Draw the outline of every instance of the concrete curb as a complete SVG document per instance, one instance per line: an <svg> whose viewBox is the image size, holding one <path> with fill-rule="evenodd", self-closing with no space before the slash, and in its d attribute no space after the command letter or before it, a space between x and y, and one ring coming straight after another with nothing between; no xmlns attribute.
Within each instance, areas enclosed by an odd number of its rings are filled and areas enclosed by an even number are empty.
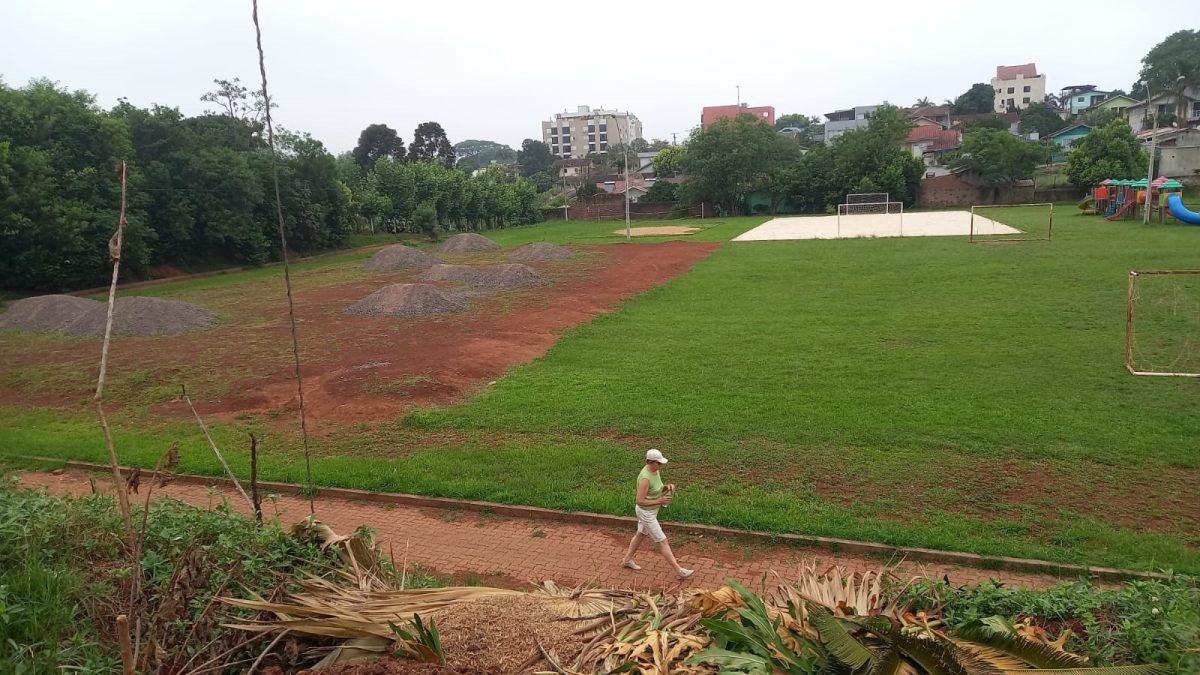
<svg viewBox="0 0 1200 675"><path fill-rule="evenodd" d="M757 540L766 543L782 543L887 559L904 559L985 569L1040 574L1068 578L1089 577L1098 581L1117 582L1132 579L1169 579L1166 574L1108 567L1090 566L1031 559L977 554L800 534L744 530L706 524L668 523L664 527L672 532ZM634 529L637 518L578 511L567 511L499 503L331 487L317 488L317 496L359 502L394 504L413 507L488 513L519 518L588 525L598 525ZM64 465L67 469L110 473L109 465L89 462L25 456L29 459ZM302 485L259 480L260 490L287 495L303 495L306 491ZM177 474L175 480L183 483L232 487L229 478L182 474ZM130 467L122 467L122 472L130 472Z"/></svg>

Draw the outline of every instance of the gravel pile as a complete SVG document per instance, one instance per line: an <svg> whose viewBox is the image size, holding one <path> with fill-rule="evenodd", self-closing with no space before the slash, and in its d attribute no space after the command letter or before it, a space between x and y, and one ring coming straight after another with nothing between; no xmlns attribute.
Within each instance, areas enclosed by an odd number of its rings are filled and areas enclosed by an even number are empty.
<svg viewBox="0 0 1200 675"><path fill-rule="evenodd" d="M425 284L392 284L379 289L347 308L344 313L362 315L410 316L445 313L461 310L466 304L460 299L452 297L438 288Z"/></svg>
<svg viewBox="0 0 1200 675"><path fill-rule="evenodd" d="M441 263L440 259L428 253L400 244L394 244L383 248L361 265L365 269L375 271L381 271L411 268L429 267Z"/></svg>
<svg viewBox="0 0 1200 675"><path fill-rule="evenodd" d="M29 298L12 303L8 311L0 317L0 328L14 328L33 331L57 331L73 335L96 337L104 334L107 317L107 303L60 294ZM113 334L120 336L172 335L210 326L216 321L218 315L202 307L188 303L151 297L132 296L117 298L114 305Z"/></svg>
<svg viewBox="0 0 1200 675"><path fill-rule="evenodd" d="M519 247L511 252L508 257L511 260L521 262L554 261L570 259L573 254L571 250L565 247L549 243L540 242L529 244Z"/></svg>
<svg viewBox="0 0 1200 675"><path fill-rule="evenodd" d="M495 290L502 290L549 284L550 280L525 264L509 263L479 267L463 265L451 265L443 264L432 267L421 277L425 281L456 281L464 283L476 289Z"/></svg>
<svg viewBox="0 0 1200 675"><path fill-rule="evenodd" d="M446 253L466 253L499 250L501 246L486 237L476 233L460 233L449 238L438 247L438 251Z"/></svg>

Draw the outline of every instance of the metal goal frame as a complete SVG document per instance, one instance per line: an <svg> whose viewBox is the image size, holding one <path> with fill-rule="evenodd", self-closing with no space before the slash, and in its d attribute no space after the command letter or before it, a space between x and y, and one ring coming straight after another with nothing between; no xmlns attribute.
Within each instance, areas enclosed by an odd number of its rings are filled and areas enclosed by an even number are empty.
<svg viewBox="0 0 1200 675"><path fill-rule="evenodd" d="M1141 370L1134 365L1133 348L1133 340L1135 321L1135 285L1138 278L1144 276L1191 275L1200 275L1200 269L1168 269L1152 270L1131 270L1128 275L1127 288L1127 308L1124 353L1125 367L1130 374L1137 376L1182 377L1200 378L1200 373L1180 372L1169 372L1153 370Z"/></svg>
<svg viewBox="0 0 1200 675"><path fill-rule="evenodd" d="M899 235L903 237L904 202L896 201L882 201L878 202L847 202L838 204L837 217L837 237L841 238L840 229L842 216L863 215L899 215ZM881 207L884 210L867 213L849 213L849 207ZM886 196L886 192L877 194ZM856 195L847 195L848 198Z"/></svg>
<svg viewBox="0 0 1200 675"><path fill-rule="evenodd" d="M987 205L972 205L970 213L969 243L999 243L1029 241L1051 241L1053 229L1054 203L1047 202L1045 203L999 204ZM1007 237L1002 237L983 235L976 235L975 226L976 209L993 209L1044 206L1049 207L1047 227L1045 236Z"/></svg>

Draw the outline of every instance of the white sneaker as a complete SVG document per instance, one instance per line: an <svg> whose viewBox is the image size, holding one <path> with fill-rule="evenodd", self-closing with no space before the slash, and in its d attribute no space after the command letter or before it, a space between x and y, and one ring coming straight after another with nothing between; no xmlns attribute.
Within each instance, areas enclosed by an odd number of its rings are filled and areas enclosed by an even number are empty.
<svg viewBox="0 0 1200 675"><path fill-rule="evenodd" d="M677 574L678 578L682 580L688 578L694 574L694 570L684 568L680 568Z"/></svg>
<svg viewBox="0 0 1200 675"><path fill-rule="evenodd" d="M641 570L641 566L635 562L631 560L627 560L623 562L623 567L633 570Z"/></svg>

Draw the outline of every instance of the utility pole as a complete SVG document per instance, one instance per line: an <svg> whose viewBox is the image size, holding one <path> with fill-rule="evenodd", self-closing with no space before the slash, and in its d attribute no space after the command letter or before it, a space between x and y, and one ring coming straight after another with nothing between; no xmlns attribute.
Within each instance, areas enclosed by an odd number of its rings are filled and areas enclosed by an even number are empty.
<svg viewBox="0 0 1200 675"><path fill-rule="evenodd" d="M672 145L677 145L676 138L676 132L672 132Z"/></svg>
<svg viewBox="0 0 1200 675"><path fill-rule="evenodd" d="M1148 225L1150 221L1152 185L1154 178L1154 166L1157 136L1157 116L1156 111L1152 113L1152 99L1149 88L1149 82L1147 82L1146 101L1147 113L1151 114L1152 127L1151 132L1151 139L1148 164L1147 185L1145 195L1143 224ZM1174 82L1178 85L1185 80L1185 76L1181 75Z"/></svg>
<svg viewBox="0 0 1200 675"><path fill-rule="evenodd" d="M740 85L735 85L735 86L737 90L737 107L740 108L741 106L740 89Z"/></svg>

